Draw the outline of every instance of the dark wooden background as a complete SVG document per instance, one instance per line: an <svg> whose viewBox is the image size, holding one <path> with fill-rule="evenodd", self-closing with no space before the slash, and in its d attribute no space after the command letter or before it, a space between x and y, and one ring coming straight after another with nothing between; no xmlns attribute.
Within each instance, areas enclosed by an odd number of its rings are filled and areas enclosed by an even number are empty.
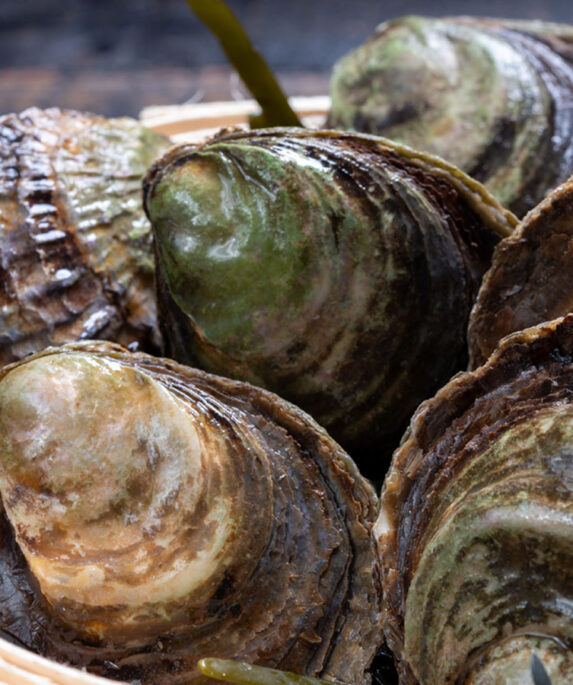
<svg viewBox="0 0 573 685"><path fill-rule="evenodd" d="M229 66L216 41L194 16L184 0L0 0L0 113L19 111L33 105L70 107L98 112L107 115L137 115L143 106L180 103L192 100L211 101L245 97L245 91ZM476 0L430 2L407 0L229 0L229 5L242 22L255 45L268 61L289 95L323 94L327 92L330 70L334 61L367 38L378 23L386 19L410 13L431 15L466 14L540 19L573 23L573 0L500 0L496 2Z"/></svg>

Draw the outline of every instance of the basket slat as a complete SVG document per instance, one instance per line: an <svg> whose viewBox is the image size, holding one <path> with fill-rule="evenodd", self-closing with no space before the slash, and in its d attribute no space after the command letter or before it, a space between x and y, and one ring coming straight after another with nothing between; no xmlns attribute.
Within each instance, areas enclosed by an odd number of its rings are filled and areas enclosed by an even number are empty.
<svg viewBox="0 0 573 685"><path fill-rule="evenodd" d="M247 127L249 115L259 112L259 105L253 99L228 102L212 102L184 105L158 106L145 108L140 115L140 119L143 124L170 137L175 143L196 142L209 136L226 127ZM304 124L309 127L317 127L323 124L330 105L330 97L322 96L289 98L289 103L299 116Z"/></svg>
<svg viewBox="0 0 573 685"><path fill-rule="evenodd" d="M0 638L0 684L17 685L110 685L110 680L92 675L78 669L54 662L18 646L12 644Z"/></svg>

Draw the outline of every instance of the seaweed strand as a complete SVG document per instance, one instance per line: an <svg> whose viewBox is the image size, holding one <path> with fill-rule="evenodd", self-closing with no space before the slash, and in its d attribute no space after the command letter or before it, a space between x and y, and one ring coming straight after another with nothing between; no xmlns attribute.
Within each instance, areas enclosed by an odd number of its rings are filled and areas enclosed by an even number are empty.
<svg viewBox="0 0 573 685"><path fill-rule="evenodd" d="M205 658L198 662L199 669L203 674L213 678L243 685L343 685L341 684L309 676L304 676L289 672L245 663L229 659Z"/></svg>
<svg viewBox="0 0 573 685"><path fill-rule="evenodd" d="M261 115L250 117L251 128L274 126L302 126L301 122L288 103L286 96L263 58L254 48L249 38L238 20L222 0L185 0L189 6L200 20L209 28L219 41L222 49L252 95L260 105L262 111Z"/></svg>

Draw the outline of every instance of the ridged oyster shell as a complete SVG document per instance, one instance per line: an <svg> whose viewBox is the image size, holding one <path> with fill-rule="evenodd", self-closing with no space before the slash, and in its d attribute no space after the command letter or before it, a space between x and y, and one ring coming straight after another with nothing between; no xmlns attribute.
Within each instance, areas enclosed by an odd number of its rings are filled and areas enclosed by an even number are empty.
<svg viewBox="0 0 573 685"><path fill-rule="evenodd" d="M433 18L407 15L381 24L370 39L343 58L334 66L330 89L332 104L327 126L378 134L443 157L482 182L505 205L521 217L549 192L573 174L573 27L568 25L462 17Z"/></svg>
<svg viewBox="0 0 573 685"><path fill-rule="evenodd" d="M199 657L228 657L353 684L368 683L367 669L381 641L379 573L371 529L377 510L377 496L351 460L309 416L269 392L104 342L85 342L54 347L0 370L0 488L5 511L0 558L0 634L45 655L116 679L152 683L209 682L196 670Z"/></svg>
<svg viewBox="0 0 573 685"><path fill-rule="evenodd" d="M568 181L557 188L526 216L510 237L499 243L494 252L491 267L485 275L469 320L468 339L471 367L475 368L486 360L500 339L511 333L573 312L573 176Z"/></svg>
<svg viewBox="0 0 573 685"><path fill-rule="evenodd" d="M169 146L168 139L144 128L134 118L106 119L97 115L54 109L43 110L32 108L20 113L0 117L0 330L0 366L48 346L79 339L104 338L127 344L135 343L148 350L158 351L160 342L157 326L152 235L141 205L141 178L152 160Z"/></svg>
<svg viewBox="0 0 573 685"><path fill-rule="evenodd" d="M530 657L534 653L544 665L554 685L565 685L573 680L573 617L572 612L573 520L573 317L569 316L506 337L484 365L473 372L458 375L418 409L401 446L396 452L381 495L381 512L373 530L380 546L384 593L384 630L389 645L396 656L402 684L440 685L462 682L483 685L497 681L513 685L530 682Z"/></svg>
<svg viewBox="0 0 573 685"><path fill-rule="evenodd" d="M379 138L342 132L293 129L268 129L222 135L200 146L186 145L174 148L152 166L144 181L144 205L153 225L157 251L161 323L168 355L214 372L265 386L308 411L348 450L366 474L379 477L387 464L383 458L396 444L415 406L466 364L466 329L469 313L495 244L517 223L483 187L443 161Z"/></svg>

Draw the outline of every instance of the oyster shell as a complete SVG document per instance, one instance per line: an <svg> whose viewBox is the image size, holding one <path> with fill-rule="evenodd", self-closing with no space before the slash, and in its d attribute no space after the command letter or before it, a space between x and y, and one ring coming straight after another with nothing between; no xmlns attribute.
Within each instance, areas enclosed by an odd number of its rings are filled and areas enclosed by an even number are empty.
<svg viewBox="0 0 573 685"><path fill-rule="evenodd" d="M475 371L459 374L418 410L400 448L396 452L382 492L380 514L373 531L380 545L384 590L384 628L387 641L397 658L403 684L492 683L519 684L530 681L530 659L533 652L542 661L554 685L564 685L573 681L573 587L571 573L573 566L573 316L507 336L485 364Z"/></svg>
<svg viewBox="0 0 573 685"><path fill-rule="evenodd" d="M378 571L371 529L377 510L377 497L351 460L309 416L269 392L140 353L131 353L110 342L85 342L51 348L0 370L0 486L5 513L0 560L0 633L50 657L112 678L150 683L201 682L196 660L210 656L234 658L351 684L368 682L366 671L381 641Z"/></svg>
<svg viewBox="0 0 573 685"><path fill-rule="evenodd" d="M477 183L443 161L376 137L348 133L294 129L268 129L222 135L200 146L186 145L174 148L154 164L144 180L144 205L153 226L156 241L161 322L168 356L215 372L265 386L306 410L348 450L367 475L379 478L387 465L382 456L394 448L415 406L466 364L466 325L471 307L496 242L517 222Z"/></svg>
<svg viewBox="0 0 573 685"><path fill-rule="evenodd" d="M549 195L546 199L527 215L511 236L501 242L494 252L491 268L485 275L473 310L470 316L468 332L468 342L470 353L470 364L473 369L485 361L501 338L511 333L564 315L573 311L573 284L571 276L573 272L573 176Z"/></svg>
<svg viewBox="0 0 573 685"><path fill-rule="evenodd" d="M107 338L127 344L134 342L149 350L157 350L159 343L156 316L152 235L141 205L141 178L152 160L168 147L168 140L128 118L110 120L90 114L54 109L43 110L32 108L20 113L0 117L0 281L0 366L48 346L78 339Z"/></svg>
<svg viewBox="0 0 573 685"><path fill-rule="evenodd" d="M333 69L330 91L332 104L327 126L379 134L443 157L482 182L506 206L520 216L537 204L553 188L567 179L573 172L573 27L566 25L479 19L466 17L434 18L406 16L381 24L371 38L339 61Z"/></svg>

